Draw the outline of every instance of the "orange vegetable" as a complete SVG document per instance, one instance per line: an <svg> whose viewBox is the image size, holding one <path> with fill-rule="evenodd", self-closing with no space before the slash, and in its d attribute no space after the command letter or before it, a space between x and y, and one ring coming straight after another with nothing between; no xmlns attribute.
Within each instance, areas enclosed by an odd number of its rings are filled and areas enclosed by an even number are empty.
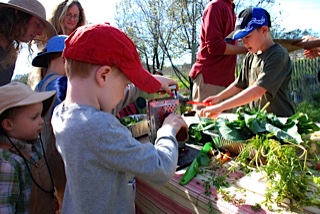
<svg viewBox="0 0 320 214"><path fill-rule="evenodd" d="M223 164L228 161L231 156L230 152L228 151L226 151L222 158L221 163L222 164Z"/></svg>

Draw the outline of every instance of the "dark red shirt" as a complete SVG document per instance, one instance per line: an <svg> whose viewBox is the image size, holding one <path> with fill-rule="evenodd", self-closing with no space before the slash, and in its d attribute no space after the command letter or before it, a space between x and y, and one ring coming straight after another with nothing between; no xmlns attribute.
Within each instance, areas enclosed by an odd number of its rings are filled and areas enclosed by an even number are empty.
<svg viewBox="0 0 320 214"><path fill-rule="evenodd" d="M204 83L226 87L232 83L235 79L235 68L237 55L223 55L226 48L226 43L225 39L235 28L236 15L234 11L234 4L227 0L213 0L207 5L202 16L202 23L200 35L200 45L196 61L191 70L189 76L194 79L200 72L203 75ZM237 45L237 40L230 42L230 44Z"/></svg>

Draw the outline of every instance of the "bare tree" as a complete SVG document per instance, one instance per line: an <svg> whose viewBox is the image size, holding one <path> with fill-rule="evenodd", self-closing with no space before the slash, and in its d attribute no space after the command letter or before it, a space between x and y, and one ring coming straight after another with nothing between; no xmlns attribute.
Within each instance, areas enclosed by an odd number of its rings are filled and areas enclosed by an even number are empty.
<svg viewBox="0 0 320 214"><path fill-rule="evenodd" d="M189 56L191 65L196 61L196 53L199 46L199 32L201 25L201 19L203 11L210 0L122 0L116 5L116 15L115 19L118 26L121 29L133 40L136 45L141 58L148 70L151 72L155 69L163 69L164 64L169 62L174 72L181 82L188 88L192 85L192 81L178 69L177 62L184 56ZM236 13L249 6L259 6L268 10L271 6L275 4L275 0L235 0L235 9ZM277 15L273 19L273 25L278 27L281 20L277 23ZM281 16L281 11L278 12ZM276 30L280 29L277 27Z"/></svg>
<svg viewBox="0 0 320 214"><path fill-rule="evenodd" d="M162 69L165 61L169 61L175 73L181 82L188 88L188 78L180 72L176 66L174 61L181 59L183 55L190 54L190 49L192 57L191 64L195 62L195 56L198 45L198 33L201 22L201 15L204 8L208 1L185 0L181 1L169 0L122 0L117 5L116 22L119 28L123 30L135 43L142 58L146 66L149 71L153 70L157 68Z"/></svg>
<svg viewBox="0 0 320 214"><path fill-rule="evenodd" d="M139 53L145 64L147 68L150 72L156 69L162 69L165 59L165 55L160 46L160 34L164 35L163 38L170 38L170 31L173 27L169 25L167 27L165 26L167 18L165 14L166 10L164 2L160 0L121 0L117 5L116 21L119 28L123 30L134 42L138 49Z"/></svg>
<svg viewBox="0 0 320 214"><path fill-rule="evenodd" d="M29 73L25 74L22 74L16 75L12 81L19 82L26 84L28 83L28 79Z"/></svg>

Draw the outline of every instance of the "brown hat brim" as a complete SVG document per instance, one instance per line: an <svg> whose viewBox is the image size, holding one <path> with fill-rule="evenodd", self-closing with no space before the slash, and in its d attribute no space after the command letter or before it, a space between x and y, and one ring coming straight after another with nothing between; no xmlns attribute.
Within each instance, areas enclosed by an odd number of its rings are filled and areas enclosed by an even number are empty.
<svg viewBox="0 0 320 214"><path fill-rule="evenodd" d="M53 25L47 21L47 20L40 16L36 14L32 11L14 4L0 2L0 7L7 7L19 10L20 11L21 11L36 17L41 20L44 24L45 25L45 29L43 33L44 34L40 36L36 36L33 40L46 41L49 39L53 36L57 35L57 33Z"/></svg>
<svg viewBox="0 0 320 214"><path fill-rule="evenodd" d="M34 92L36 91L31 90L28 86L22 83L18 82L12 82L8 84L1 87L0 88L1 96L2 94L0 103L0 115L5 111L10 108L23 106L30 105L41 102L43 103L42 117L46 115L53 104L55 99L56 93L56 91Z"/></svg>

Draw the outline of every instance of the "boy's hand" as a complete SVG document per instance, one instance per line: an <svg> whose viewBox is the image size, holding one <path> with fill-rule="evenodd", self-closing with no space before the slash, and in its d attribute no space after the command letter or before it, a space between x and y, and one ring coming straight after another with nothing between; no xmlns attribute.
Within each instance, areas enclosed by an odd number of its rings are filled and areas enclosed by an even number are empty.
<svg viewBox="0 0 320 214"><path fill-rule="evenodd" d="M171 94L171 89L168 87L171 85L176 85L176 89L178 92L178 83L174 80L173 79L162 76L157 75L153 75L153 77L157 79L161 84L161 88L159 88L164 90L169 94Z"/></svg>
<svg viewBox="0 0 320 214"><path fill-rule="evenodd" d="M176 135L181 128L182 128L186 130L186 131L188 130L188 126L185 121L182 117L183 116L173 113L172 113L165 118L162 126L170 125L171 126L176 130Z"/></svg>
<svg viewBox="0 0 320 214"><path fill-rule="evenodd" d="M198 114L202 117L209 117L214 119L218 117L218 115L224 110L220 107L219 103L218 105L215 105L204 108L200 110L200 114Z"/></svg>
<svg viewBox="0 0 320 214"><path fill-rule="evenodd" d="M307 50L303 51L305 52L303 53L306 58L313 59L317 57L318 57L320 52L319 53L318 48L314 48L316 49Z"/></svg>
<svg viewBox="0 0 320 214"><path fill-rule="evenodd" d="M214 105L220 102L220 98L217 96L211 96L207 97L207 98L203 100L203 102L208 103L211 105Z"/></svg>

